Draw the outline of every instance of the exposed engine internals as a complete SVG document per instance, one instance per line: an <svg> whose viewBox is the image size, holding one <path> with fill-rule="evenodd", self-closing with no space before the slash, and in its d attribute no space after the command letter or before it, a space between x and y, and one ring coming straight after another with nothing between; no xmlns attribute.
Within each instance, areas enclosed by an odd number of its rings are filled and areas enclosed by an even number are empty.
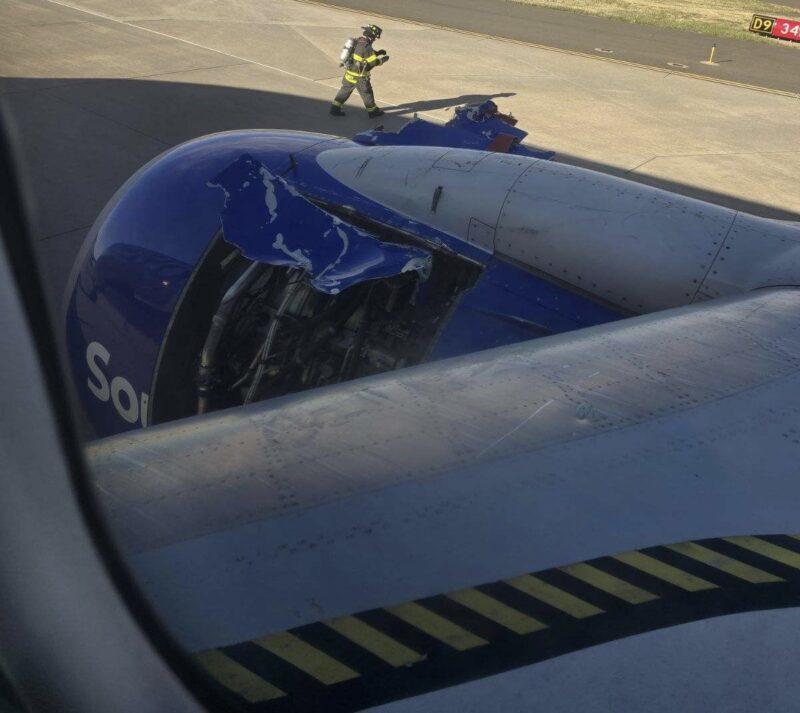
<svg viewBox="0 0 800 713"><path fill-rule="evenodd" d="M458 258L436 254L429 279L421 281L417 272L408 272L389 278L363 282L335 295L323 294L309 285L304 271L237 259L207 329L204 342L195 362L196 414L243 404L420 363L425 359L459 294L474 284L479 268Z"/></svg>

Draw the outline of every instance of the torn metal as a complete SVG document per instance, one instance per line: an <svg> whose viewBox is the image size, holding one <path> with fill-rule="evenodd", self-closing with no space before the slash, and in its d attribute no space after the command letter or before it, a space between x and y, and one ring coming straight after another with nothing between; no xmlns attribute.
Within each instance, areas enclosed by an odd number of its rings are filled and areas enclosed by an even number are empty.
<svg viewBox="0 0 800 713"><path fill-rule="evenodd" d="M470 104L456 107L452 117L444 126L415 116L397 132L385 132L379 128L360 133L353 137L354 141L368 146L391 145L435 146L493 151L549 160L554 157L555 152L522 146L522 140L529 134L516 127L516 120L510 115L501 113L493 101L489 100L480 104Z"/></svg>
<svg viewBox="0 0 800 713"><path fill-rule="evenodd" d="M225 204L221 217L225 240L239 247L245 257L273 265L299 268L307 274L312 287L327 294L335 294L362 282L416 271L424 281L430 272L431 254L419 248L382 242L374 236L347 223L314 205L282 178L271 173L264 165L247 154L243 154L208 184L225 191Z"/></svg>

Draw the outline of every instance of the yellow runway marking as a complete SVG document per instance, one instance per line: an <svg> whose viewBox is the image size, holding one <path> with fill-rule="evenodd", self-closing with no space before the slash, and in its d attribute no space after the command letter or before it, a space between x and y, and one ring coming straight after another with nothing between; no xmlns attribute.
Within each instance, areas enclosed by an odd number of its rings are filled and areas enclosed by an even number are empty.
<svg viewBox="0 0 800 713"><path fill-rule="evenodd" d="M796 569L800 569L800 554L796 553L792 551L756 537L748 536L737 536L735 537L723 538L728 542Z"/></svg>
<svg viewBox="0 0 800 713"><path fill-rule="evenodd" d="M782 579L764 571L726 556L693 542L686 542L666 546L671 550L713 567L744 580L754 584L783 581Z"/></svg>
<svg viewBox="0 0 800 713"><path fill-rule="evenodd" d="M358 677L358 673L302 640L288 632L284 632L254 639L254 643L276 655L326 685L330 685Z"/></svg>
<svg viewBox="0 0 800 713"><path fill-rule="evenodd" d="M422 660L422 656L404 645L353 616L346 616L324 622L328 626L354 643L360 646L392 666L397 667L409 665Z"/></svg>
<svg viewBox="0 0 800 713"><path fill-rule="evenodd" d="M475 589L467 589L448 594L447 596L455 601L517 634L528 634L546 628L545 624Z"/></svg>
<svg viewBox="0 0 800 713"><path fill-rule="evenodd" d="M387 608L388 612L429 635L459 651L463 651L487 644L486 640L464 629L456 624L415 602Z"/></svg>
<svg viewBox="0 0 800 713"><path fill-rule="evenodd" d="M597 588L632 604L639 604L657 599L658 596L587 564L582 563L560 568L565 572Z"/></svg>
<svg viewBox="0 0 800 713"><path fill-rule="evenodd" d="M690 592L706 590L715 588L718 586L640 552L629 552L614 556L614 558L630 566Z"/></svg>
<svg viewBox="0 0 800 713"><path fill-rule="evenodd" d="M603 610L538 578L531 575L524 575L504 582L522 592L576 618L580 619L603 613Z"/></svg>
<svg viewBox="0 0 800 713"><path fill-rule="evenodd" d="M254 703L262 702L286 696L285 692L266 681L218 650L209 650L196 655L196 658L205 670L224 686L241 696L249 702Z"/></svg>

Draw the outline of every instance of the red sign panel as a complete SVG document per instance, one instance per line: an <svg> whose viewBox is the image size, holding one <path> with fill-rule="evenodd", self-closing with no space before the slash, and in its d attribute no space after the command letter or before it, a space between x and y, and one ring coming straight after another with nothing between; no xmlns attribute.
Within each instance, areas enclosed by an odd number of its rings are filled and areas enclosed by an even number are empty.
<svg viewBox="0 0 800 713"><path fill-rule="evenodd" d="M800 41L800 20L793 20L782 18L776 18L771 34L773 36L796 41Z"/></svg>
<svg viewBox="0 0 800 713"><path fill-rule="evenodd" d="M785 18L779 18L757 15L753 15L749 30L764 35L800 42L800 20L793 20Z"/></svg>

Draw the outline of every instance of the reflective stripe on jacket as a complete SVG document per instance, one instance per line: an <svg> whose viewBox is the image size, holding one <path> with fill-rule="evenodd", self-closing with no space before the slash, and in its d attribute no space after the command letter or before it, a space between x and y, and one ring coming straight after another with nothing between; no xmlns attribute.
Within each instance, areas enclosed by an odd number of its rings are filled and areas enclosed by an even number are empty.
<svg viewBox="0 0 800 713"><path fill-rule="evenodd" d="M345 80L354 84L358 82L361 78L368 77L372 68L380 64L380 58L375 52L370 41L364 37L360 37L353 48L352 59L345 72Z"/></svg>

